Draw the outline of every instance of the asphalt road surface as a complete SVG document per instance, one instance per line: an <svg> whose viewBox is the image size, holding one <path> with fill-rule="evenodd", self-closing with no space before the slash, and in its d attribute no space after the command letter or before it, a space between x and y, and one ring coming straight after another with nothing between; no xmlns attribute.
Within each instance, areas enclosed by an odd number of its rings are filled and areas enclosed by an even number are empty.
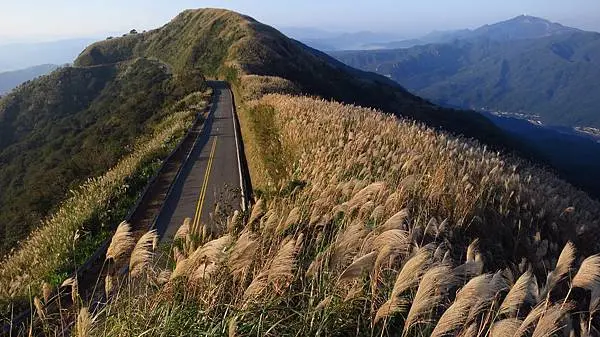
<svg viewBox="0 0 600 337"><path fill-rule="evenodd" d="M212 105L202 131L198 137L189 158L182 168L180 173L156 221L156 228L163 241L173 237L176 231L186 218L191 218L193 226L200 226L218 220L215 214L215 206L219 203L219 209L230 215L234 209L241 209L241 198L240 175L237 153L233 113L232 96L226 82L209 82L214 91Z"/></svg>

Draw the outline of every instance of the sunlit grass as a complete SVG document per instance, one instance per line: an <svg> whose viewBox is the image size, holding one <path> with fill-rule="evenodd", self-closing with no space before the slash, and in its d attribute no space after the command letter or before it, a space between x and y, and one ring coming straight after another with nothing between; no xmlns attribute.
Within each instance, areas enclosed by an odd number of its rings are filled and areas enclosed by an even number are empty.
<svg viewBox="0 0 600 337"><path fill-rule="evenodd" d="M596 234L600 205L553 175L519 160L488 151L475 142L450 136L367 109L306 98L267 96L250 107L271 110L276 133L272 134L291 155L285 163L286 177L274 182L272 193L264 194L245 218L236 213L226 220L194 228L185 223L166 252L173 261L170 268L159 262L145 270L144 278L137 277L134 286L123 276L124 287L112 293L110 304L93 314L92 336L143 335L317 336L346 335L377 336L440 336L448 334L470 336L546 335L550 332L574 331L584 334L595 327L600 269L595 247L583 238ZM563 324L577 319L581 324Z"/></svg>

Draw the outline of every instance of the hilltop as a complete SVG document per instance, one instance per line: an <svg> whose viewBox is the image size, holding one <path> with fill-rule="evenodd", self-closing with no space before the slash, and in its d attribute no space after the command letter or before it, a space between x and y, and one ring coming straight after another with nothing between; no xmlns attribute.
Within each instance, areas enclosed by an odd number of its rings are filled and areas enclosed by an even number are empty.
<svg viewBox="0 0 600 337"><path fill-rule="evenodd" d="M138 56L154 57L163 60L178 69L197 69L210 76L220 75L234 82L244 75L274 76L293 82L300 92L342 102L376 108L401 116L410 117L436 127L440 127L452 132L479 139L487 143L498 145L507 141L499 130L485 118L473 112L440 108L410 93L398 84L383 76L351 68L323 53L285 36L278 31L251 18L234 12L216 9L187 10L161 28L149 32L96 43L88 47L74 62L80 66L90 66L126 60Z"/></svg>
<svg viewBox="0 0 600 337"><path fill-rule="evenodd" d="M504 21L489 25L485 25L474 30L469 34L465 34L460 38L471 38L484 36L493 40L500 41L510 41L539 38L553 36L569 35L573 33L582 32L581 30L575 28L569 27L537 17L528 15L521 15L514 18Z"/></svg>

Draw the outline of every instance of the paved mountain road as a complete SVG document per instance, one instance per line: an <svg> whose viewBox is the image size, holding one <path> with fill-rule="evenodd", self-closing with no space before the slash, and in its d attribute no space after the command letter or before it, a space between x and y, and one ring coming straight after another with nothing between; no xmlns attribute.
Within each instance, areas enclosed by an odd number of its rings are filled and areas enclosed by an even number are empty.
<svg viewBox="0 0 600 337"><path fill-rule="evenodd" d="M163 241L173 237L176 231L186 218L192 218L194 225L208 224L213 221L211 216L218 202L220 208L230 215L233 210L242 208L241 177L235 126L232 97L231 92L226 82L208 82L214 91L212 106L200 134L188 159L182 168L156 220L156 228Z"/></svg>

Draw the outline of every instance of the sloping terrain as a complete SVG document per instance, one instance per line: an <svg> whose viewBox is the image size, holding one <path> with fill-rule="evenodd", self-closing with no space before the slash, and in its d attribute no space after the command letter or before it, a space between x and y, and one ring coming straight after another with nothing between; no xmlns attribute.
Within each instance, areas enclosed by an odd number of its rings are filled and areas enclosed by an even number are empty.
<svg viewBox="0 0 600 337"><path fill-rule="evenodd" d="M455 41L447 44L435 44L399 50L360 51L333 53L335 57L349 65L389 76L416 93L441 104L493 111L505 111L533 116L547 124L569 126L600 126L600 116L596 108L600 103L600 84L595 80L600 74L600 33L576 32L531 40L500 42L487 37Z"/></svg>
<svg viewBox="0 0 600 337"><path fill-rule="evenodd" d="M488 334L492 336L539 336L545 331L582 333L598 331L598 316L594 313L597 296L586 291L600 274L597 252L599 204L554 176L518 160L489 152L478 144L453 137L379 112L315 99L273 95L250 104L254 114L269 122L270 137L263 138L260 144L264 150L265 172L275 182L271 191L265 191L246 217L236 213L227 220L200 231L185 220L173 244L155 252L151 249L152 232L138 242L129 259L123 257L119 263L137 266L128 276L111 275L111 285L126 279L136 283L136 287L108 287L105 295L113 300L106 309L94 312L81 303L77 327L94 336L138 335L321 336L432 336ZM128 235L125 228L111 242L117 252ZM139 257L155 255L172 262L155 264ZM583 322L566 326L562 320Z"/></svg>
<svg viewBox="0 0 600 337"><path fill-rule="evenodd" d="M180 77L175 79L164 64L154 61L138 59L129 62L92 67L62 68L50 75L28 83L0 100L0 216L0 255L15 247L16 242L23 239L67 197L67 192L91 177L101 175L116 164L120 158L132 151L136 140L164 117L162 107L172 103L187 90ZM204 84L201 76L195 86L200 87Z"/></svg>
<svg viewBox="0 0 600 337"><path fill-rule="evenodd" d="M0 96L4 95L21 84L27 81L34 79L38 77L49 73L57 68L58 66L49 64L45 64L24 69L20 70L6 72L0 73Z"/></svg>
<svg viewBox="0 0 600 337"><path fill-rule="evenodd" d="M496 127L484 117L472 112L440 108L408 92L396 83L384 77L351 68L325 54L288 38L276 30L249 17L225 10L205 9L184 12L163 27L146 33L130 35L126 37L99 42L88 47L74 63L80 66L89 66L121 61L140 56L154 57L170 64L176 69L197 69L208 75L220 74L235 83L240 75L277 76L294 82L302 93L375 108L400 115L414 118L435 127L442 127L450 131L477 138L491 144L504 144L506 140Z"/></svg>

